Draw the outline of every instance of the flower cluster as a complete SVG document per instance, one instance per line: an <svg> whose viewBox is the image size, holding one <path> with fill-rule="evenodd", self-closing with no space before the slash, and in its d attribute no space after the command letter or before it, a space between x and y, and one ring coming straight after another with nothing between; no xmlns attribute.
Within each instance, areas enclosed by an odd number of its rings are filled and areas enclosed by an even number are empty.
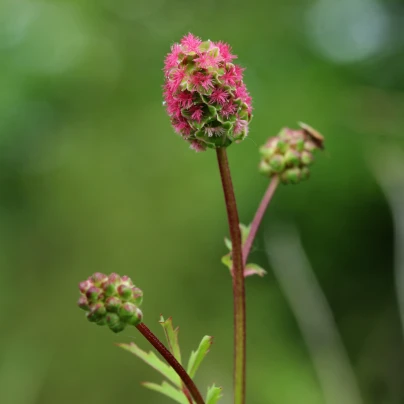
<svg viewBox="0 0 404 404"><path fill-rule="evenodd" d="M242 141L248 135L248 125L252 117L251 98L243 81L243 69L232 61L238 57L232 54L230 46L222 42L203 41L189 33L178 43L174 44L166 58L164 67L165 79L164 91L165 105L175 131L191 144L191 148L197 151L202 151L208 148L228 147L232 142Z"/></svg>
<svg viewBox="0 0 404 404"><path fill-rule="evenodd" d="M310 173L309 166L314 161L313 151L317 149L323 149L323 137L315 130L306 124L300 123L301 128L296 130L285 128L276 136L269 139L267 143L259 149L262 157L260 164L260 172L270 177L278 175L283 183L287 184L291 183L295 184L308 178Z"/></svg>
<svg viewBox="0 0 404 404"><path fill-rule="evenodd" d="M141 303L143 298L143 292L135 286L129 277L125 276L120 277L117 273L113 273L108 276L102 273L96 272L86 280L79 284L81 295L78 301L78 306L87 312L87 318L90 322L94 322L99 325L107 325L114 332L120 332L128 325L138 325L142 320L142 313L138 307Z"/></svg>

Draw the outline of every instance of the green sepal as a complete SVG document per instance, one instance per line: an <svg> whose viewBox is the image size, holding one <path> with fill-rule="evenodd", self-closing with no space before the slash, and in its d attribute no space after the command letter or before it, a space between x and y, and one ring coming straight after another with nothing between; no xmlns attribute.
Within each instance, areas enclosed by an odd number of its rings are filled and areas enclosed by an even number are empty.
<svg viewBox="0 0 404 404"><path fill-rule="evenodd" d="M151 351L147 353L138 347L135 343L132 342L128 344L123 343L121 344L116 344L120 347L130 352L145 362L160 373L172 383L179 388L183 386L180 378L171 366L168 365L162 361Z"/></svg>
<svg viewBox="0 0 404 404"><path fill-rule="evenodd" d="M214 385L212 385L212 386L208 388L208 390L205 402L207 403L205 404L216 404L222 396L222 389L221 387L217 387Z"/></svg>
<svg viewBox="0 0 404 404"><path fill-rule="evenodd" d="M202 52L207 51L210 49L211 45L211 41L209 40L207 41L202 42L199 46L199 50Z"/></svg>
<svg viewBox="0 0 404 404"><path fill-rule="evenodd" d="M188 363L187 372L192 379L195 376L196 372L200 365L203 360L207 354L213 342L213 337L209 336L204 336L199 345L196 351L192 351Z"/></svg>
<svg viewBox="0 0 404 404"><path fill-rule="evenodd" d="M155 383L145 382L141 384L147 388L158 392L170 398L180 404L189 404L189 402L185 395L182 391L178 390L175 388L170 384L166 382L162 382L162 384L160 385Z"/></svg>
<svg viewBox="0 0 404 404"><path fill-rule="evenodd" d="M179 343L178 338L179 329L178 327L174 329L172 321L172 317L169 317L166 321L163 316L160 316L159 322L163 328L168 345L170 351L181 365L181 355Z"/></svg>

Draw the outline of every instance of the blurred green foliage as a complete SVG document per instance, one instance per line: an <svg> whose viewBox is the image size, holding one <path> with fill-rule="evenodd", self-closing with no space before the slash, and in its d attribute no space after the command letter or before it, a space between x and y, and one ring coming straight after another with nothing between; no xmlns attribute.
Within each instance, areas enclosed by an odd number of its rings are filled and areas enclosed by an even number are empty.
<svg viewBox="0 0 404 404"><path fill-rule="evenodd" d="M146 365L114 346L114 342L136 341L143 349L150 349L135 330L116 336L87 322L75 305L78 295L77 283L95 271L117 272L129 275L145 292L144 314L146 323L158 333L159 314L172 315L181 328L180 338L183 351L190 352L205 334L215 336L215 343L196 380L203 390L213 382L224 387L224 403L231 403L232 363L232 299L229 272L220 262L227 223L214 151L195 155L172 130L162 104L162 64L171 44L190 31L200 37L229 42L246 70L245 78L255 104L249 139L228 149L242 223L249 223L268 182L258 174L258 147L283 126L295 127L300 120L312 125L326 136L326 153L318 156L309 182L280 188L263 223L252 258L269 271L265 278L248 278L248 404L325 404L310 357L292 313L268 265L263 240L265 229L288 220L296 224L303 238L303 244L331 306L357 376L366 404L403 404L404 350L394 288L392 219L386 200L367 163L379 151L380 145L403 148L404 102L404 2L397 0L291 1L189 0L1 0L0 7L0 259L1 266L0 401L5 404L138 403L167 403L164 398L139 386L140 381L160 381ZM336 402L344 403L344 389Z"/></svg>

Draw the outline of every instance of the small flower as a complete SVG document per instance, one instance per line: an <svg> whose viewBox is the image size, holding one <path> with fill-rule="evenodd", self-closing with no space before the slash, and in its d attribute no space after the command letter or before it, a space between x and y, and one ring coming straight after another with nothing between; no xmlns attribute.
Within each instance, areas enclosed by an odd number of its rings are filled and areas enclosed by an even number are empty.
<svg viewBox="0 0 404 404"><path fill-rule="evenodd" d="M99 325L107 325L114 332L120 332L128 325L138 325L142 320L142 313L138 307L142 302L143 292L133 284L132 280L127 276L123 276L113 273L108 276L98 272L79 284L79 289L81 294L77 303L80 308L87 312L87 319Z"/></svg>
<svg viewBox="0 0 404 404"><path fill-rule="evenodd" d="M232 63L237 58L232 52L230 46L223 42L203 41L189 33L178 44L174 44L166 58L164 67L165 77L164 92L165 106L174 130L190 143L192 149L196 151L202 151L208 148L226 147L233 143L243 140L248 135L248 125L252 117L252 100L243 81L243 68Z"/></svg>
<svg viewBox="0 0 404 404"><path fill-rule="evenodd" d="M285 128L276 136L269 139L265 145L261 147L260 151L262 158L259 167L260 172L270 177L278 175L282 182L286 184L290 183L295 184L308 178L310 174L309 166L314 160L313 151L324 148L323 144L324 140L323 136L318 132L306 124L300 123L301 128L296 130Z"/></svg>

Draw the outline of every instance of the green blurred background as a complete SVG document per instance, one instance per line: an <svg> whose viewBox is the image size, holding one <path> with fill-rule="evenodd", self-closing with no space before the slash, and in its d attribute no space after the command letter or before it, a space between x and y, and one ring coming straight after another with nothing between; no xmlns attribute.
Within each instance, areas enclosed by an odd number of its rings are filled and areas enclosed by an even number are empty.
<svg viewBox="0 0 404 404"><path fill-rule="evenodd" d="M268 270L266 278L248 278L248 404L404 404L404 342L398 302L404 298L402 242L404 238L404 2L368 0L247 0L96 0L0 0L0 314L0 402L5 404L138 403L167 403L169 399L140 387L140 381L160 381L159 375L135 358L112 344L134 341L146 350L150 349L135 329L116 335L88 323L76 306L78 282L96 270L130 275L145 292L144 312L147 325L161 336L158 315L172 316L181 329L181 344L185 357L206 333L215 337L215 343L196 380L202 388L214 382L224 387L223 404L231 403L232 365L232 301L230 276L219 260L226 251L222 238L228 233L223 199L214 151L196 154L172 130L162 104L163 60L171 45L189 31L203 38L229 42L246 70L245 79L255 104L249 139L228 149L242 222L249 223L268 182L257 173L258 147L284 126L296 127L297 120L309 123L326 136L326 153L318 154L310 182L278 189L255 244L252 259ZM297 229L315 276L331 308L337 327L310 323L325 301L306 306L299 281L291 277L280 283L271 259L289 255L301 261L287 228ZM307 308L304 318L312 350L284 290L292 287L298 306ZM345 361L345 381L334 368L345 352L329 346L329 334L344 344L349 361ZM348 384L360 390L361 399L350 391ZM264 240L275 240L272 251Z"/></svg>

